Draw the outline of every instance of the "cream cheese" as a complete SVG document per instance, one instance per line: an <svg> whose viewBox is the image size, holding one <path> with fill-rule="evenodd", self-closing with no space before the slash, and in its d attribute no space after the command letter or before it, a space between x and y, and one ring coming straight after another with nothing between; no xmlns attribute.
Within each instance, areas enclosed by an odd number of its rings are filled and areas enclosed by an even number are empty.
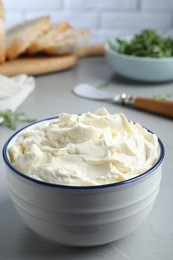
<svg viewBox="0 0 173 260"><path fill-rule="evenodd" d="M123 181L134 177L143 173L153 166L158 159L159 151L158 139L156 135L149 132L137 123L129 122L124 114L109 114L105 108L101 108L94 113L89 112L81 115L68 114L64 113L59 115L59 118L52 121L47 121L32 128L28 128L18 136L9 150L9 154L11 162L16 169L23 173L35 179L50 183L77 186L88 186L108 184Z"/></svg>

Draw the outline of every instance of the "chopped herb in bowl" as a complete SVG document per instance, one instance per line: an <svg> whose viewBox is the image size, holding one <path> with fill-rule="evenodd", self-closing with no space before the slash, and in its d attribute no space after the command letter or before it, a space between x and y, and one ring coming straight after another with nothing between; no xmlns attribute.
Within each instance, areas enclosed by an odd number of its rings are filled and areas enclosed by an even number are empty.
<svg viewBox="0 0 173 260"><path fill-rule="evenodd" d="M169 38L164 38L156 32L152 30L144 30L139 34L135 35L130 41L124 39L116 38L116 45L115 43L110 41L109 44L110 49L111 49L120 53L134 56L145 57L163 58L166 57L173 57L173 39Z"/></svg>

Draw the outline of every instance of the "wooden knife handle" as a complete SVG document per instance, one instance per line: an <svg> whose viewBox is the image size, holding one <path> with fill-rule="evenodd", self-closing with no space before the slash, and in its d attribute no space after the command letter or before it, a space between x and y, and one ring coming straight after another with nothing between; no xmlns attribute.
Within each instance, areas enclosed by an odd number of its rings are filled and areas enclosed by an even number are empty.
<svg viewBox="0 0 173 260"><path fill-rule="evenodd" d="M134 106L137 110L138 109L146 111L151 112L164 116L168 117L173 118L173 101L164 100L154 99L148 98L138 97L135 99Z"/></svg>
<svg viewBox="0 0 173 260"><path fill-rule="evenodd" d="M91 56L104 56L105 52L104 44L97 44L95 45L89 45L81 48L76 51L76 54L78 58L81 58Z"/></svg>

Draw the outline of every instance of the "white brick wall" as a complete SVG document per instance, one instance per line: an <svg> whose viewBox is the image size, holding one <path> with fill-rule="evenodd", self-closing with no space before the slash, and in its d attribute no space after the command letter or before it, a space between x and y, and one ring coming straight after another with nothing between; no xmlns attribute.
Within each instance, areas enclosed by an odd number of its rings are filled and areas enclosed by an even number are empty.
<svg viewBox="0 0 173 260"><path fill-rule="evenodd" d="M101 18L100 25L103 28L131 28L139 28L139 29L152 27L153 28L166 28L170 26L172 22L172 15L171 13L167 13L161 14L163 13L144 12L140 12L134 11L136 12L127 11L126 12L122 12L112 13L111 12L103 13Z"/></svg>
<svg viewBox="0 0 173 260"><path fill-rule="evenodd" d="M141 4L141 8L144 10L151 10L155 11L160 10L164 10L173 11L173 1L171 0L143 0Z"/></svg>
<svg viewBox="0 0 173 260"><path fill-rule="evenodd" d="M3 0L6 11L6 20L7 28L11 27L11 26L24 20L39 16L50 15L54 23L61 21L68 21L75 27L85 27L89 28L97 40L107 39L113 36L136 33L145 28L162 29L173 27L173 0L31 0L27 1L23 0Z"/></svg>
<svg viewBox="0 0 173 260"><path fill-rule="evenodd" d="M3 0L3 2L8 12L8 9L17 10L20 12L20 11L24 11L24 10L29 12L30 11L35 10L46 9L50 8L51 9L60 8L62 4L62 1L60 0L27 0L29 1L23 0Z"/></svg>
<svg viewBox="0 0 173 260"><path fill-rule="evenodd" d="M90 9L101 10L112 10L123 9L128 10L136 9L138 5L138 0L94 0L90 1L82 0L66 0L64 1L63 2L63 7L69 9L81 9L86 10Z"/></svg>

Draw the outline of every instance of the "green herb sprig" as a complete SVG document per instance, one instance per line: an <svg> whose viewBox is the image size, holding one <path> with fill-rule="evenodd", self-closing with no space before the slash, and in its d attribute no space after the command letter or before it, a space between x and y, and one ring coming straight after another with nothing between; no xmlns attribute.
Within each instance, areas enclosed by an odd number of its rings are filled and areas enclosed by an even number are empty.
<svg viewBox="0 0 173 260"><path fill-rule="evenodd" d="M173 93L168 93L166 94L159 94L154 96L153 98L157 99L164 100L168 99L173 96Z"/></svg>
<svg viewBox="0 0 173 260"><path fill-rule="evenodd" d="M17 124L20 122L25 122L30 123L35 121L35 119L29 119L25 113L23 112L13 112L10 110L3 110L5 111L0 111L0 124L6 126L11 129L15 130L17 128Z"/></svg>
<svg viewBox="0 0 173 260"><path fill-rule="evenodd" d="M110 82L107 81L107 82L100 83L97 87L99 89L103 89L109 86Z"/></svg>
<svg viewBox="0 0 173 260"><path fill-rule="evenodd" d="M118 48L114 43L110 42L109 41L109 46L112 50L117 51L120 53L130 55L142 57L151 57L158 58L169 57L173 57L173 39L169 38L170 37L164 38L162 38L158 33L153 30L145 29L147 30L143 30L140 34L136 34L132 39L130 42L126 40L118 38L116 41L118 44Z"/></svg>

